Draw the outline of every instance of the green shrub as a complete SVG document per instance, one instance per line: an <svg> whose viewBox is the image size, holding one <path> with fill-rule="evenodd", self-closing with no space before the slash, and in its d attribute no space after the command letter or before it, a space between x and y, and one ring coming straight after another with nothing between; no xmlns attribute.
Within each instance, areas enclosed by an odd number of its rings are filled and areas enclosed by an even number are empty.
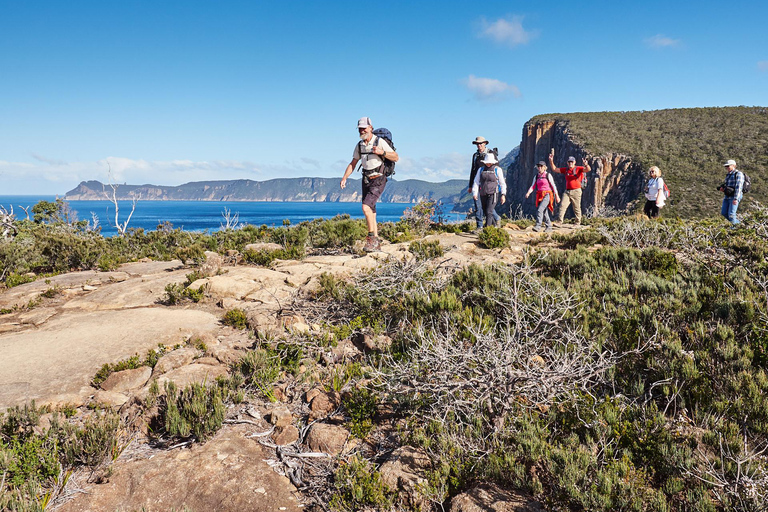
<svg viewBox="0 0 768 512"><path fill-rule="evenodd" d="M203 441L210 437L222 426L225 410L220 387L215 385L207 385L199 383L194 383L179 392L174 382L167 382L166 387L166 395L163 413L163 425L166 433L171 436L181 438L193 437L198 441Z"/></svg>
<svg viewBox="0 0 768 512"><path fill-rule="evenodd" d="M278 354L265 349L260 349L248 352L242 357L237 366L240 372L245 378L247 383L253 387L262 391L270 390L281 374L280 360Z"/></svg>
<svg viewBox="0 0 768 512"><path fill-rule="evenodd" d="M483 228L478 237L481 244L485 247L491 249L509 247L510 237L505 229L490 226Z"/></svg>
<svg viewBox="0 0 768 512"><path fill-rule="evenodd" d="M6 277L5 282L6 286L9 288L35 281L37 276L26 275L22 275L11 273Z"/></svg>
<svg viewBox="0 0 768 512"><path fill-rule="evenodd" d="M60 424L54 420L52 427L58 438L62 461L66 466L75 466L82 465L94 467L100 464L106 459L110 458L114 459L118 454L118 432L120 423L119 415L109 412L104 414L98 413L93 417L86 419L82 426L66 423Z"/></svg>
<svg viewBox="0 0 768 512"><path fill-rule="evenodd" d="M242 309L234 308L226 312L222 320L223 324L239 329L243 330L248 328L248 322L246 313Z"/></svg>
<svg viewBox="0 0 768 512"><path fill-rule="evenodd" d="M92 384L97 387L109 377L112 373L124 370L139 368L143 366L154 367L161 356L173 348L159 344L157 349L149 349L143 359L137 354L116 363L105 363L92 379Z"/></svg>
<svg viewBox="0 0 768 512"><path fill-rule="evenodd" d="M418 241L419 240L412 242L409 246L409 251L415 255L418 260L423 260L437 258L443 256L444 252L445 252L438 240L430 241L432 242Z"/></svg>
<svg viewBox="0 0 768 512"><path fill-rule="evenodd" d="M392 505L393 501L391 492L382 480L379 472L375 470L371 463L358 456L353 456L346 464L342 464L334 475L334 489L332 497L329 503L331 510L337 511L354 512L371 507L385 510Z"/></svg>
<svg viewBox="0 0 768 512"><path fill-rule="evenodd" d="M374 392L365 388L354 390L345 396L342 401L347 413L351 419L348 426L352 435L361 439L365 438L373 428L373 418L376 412L378 398Z"/></svg>

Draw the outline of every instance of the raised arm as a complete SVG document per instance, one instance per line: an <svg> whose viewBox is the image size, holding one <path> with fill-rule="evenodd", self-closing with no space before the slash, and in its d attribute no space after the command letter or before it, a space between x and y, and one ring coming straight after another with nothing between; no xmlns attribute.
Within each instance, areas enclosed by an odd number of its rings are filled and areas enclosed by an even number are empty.
<svg viewBox="0 0 768 512"><path fill-rule="evenodd" d="M549 163L550 170L553 172L560 172L559 168L555 166L554 161L554 150L553 148L550 152L548 159Z"/></svg>

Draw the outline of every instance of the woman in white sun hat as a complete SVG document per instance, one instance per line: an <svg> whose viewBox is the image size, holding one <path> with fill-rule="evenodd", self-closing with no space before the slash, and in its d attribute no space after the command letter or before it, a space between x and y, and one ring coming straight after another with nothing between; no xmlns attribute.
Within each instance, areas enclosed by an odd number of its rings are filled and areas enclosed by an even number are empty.
<svg viewBox="0 0 768 512"><path fill-rule="evenodd" d="M488 152L482 160L484 167L476 174L472 190L473 198L476 200L480 198L485 218L484 226L497 226L498 222L493 214L500 196L501 205L505 203L506 187L503 170L495 164L499 163L493 153Z"/></svg>

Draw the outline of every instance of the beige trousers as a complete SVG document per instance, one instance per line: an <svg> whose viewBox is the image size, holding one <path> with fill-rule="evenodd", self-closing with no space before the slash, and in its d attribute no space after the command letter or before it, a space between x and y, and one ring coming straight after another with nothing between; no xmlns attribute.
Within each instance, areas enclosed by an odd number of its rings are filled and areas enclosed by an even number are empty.
<svg viewBox="0 0 768 512"><path fill-rule="evenodd" d="M582 212L581 209L582 189L576 189L566 190L562 196L558 212L558 222L562 224L568 207L572 205L577 224L581 223Z"/></svg>

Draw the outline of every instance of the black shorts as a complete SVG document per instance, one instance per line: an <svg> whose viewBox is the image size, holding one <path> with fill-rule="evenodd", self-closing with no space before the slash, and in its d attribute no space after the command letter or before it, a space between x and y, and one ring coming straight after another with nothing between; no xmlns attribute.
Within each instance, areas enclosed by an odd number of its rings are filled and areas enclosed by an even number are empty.
<svg viewBox="0 0 768 512"><path fill-rule="evenodd" d="M387 182L387 178L385 175L381 175L371 180L363 179L362 192L362 204L369 206L373 212L376 212L376 204L384 190Z"/></svg>

